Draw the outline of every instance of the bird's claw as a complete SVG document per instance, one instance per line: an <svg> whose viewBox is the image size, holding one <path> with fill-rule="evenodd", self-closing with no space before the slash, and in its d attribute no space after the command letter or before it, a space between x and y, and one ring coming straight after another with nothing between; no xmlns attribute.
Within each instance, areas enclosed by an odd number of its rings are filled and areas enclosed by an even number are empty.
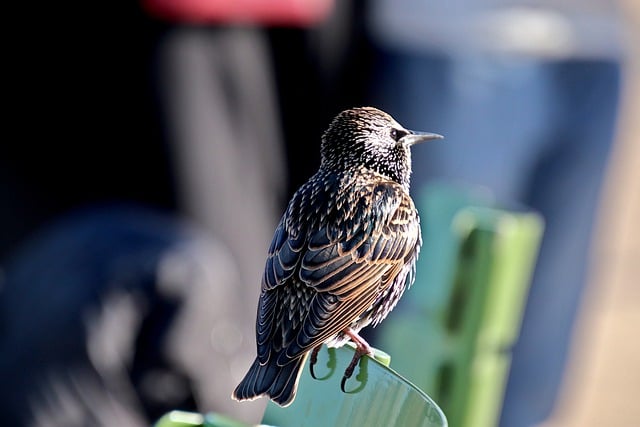
<svg viewBox="0 0 640 427"><path fill-rule="evenodd" d="M344 373L343 377L341 381L341 390L345 393L347 393L345 389L345 385L347 380L351 377L359 361L363 354L362 354L357 351L356 352L352 360L346 369Z"/></svg>
<svg viewBox="0 0 640 427"><path fill-rule="evenodd" d="M345 389L345 385L348 378L345 373L341 381L341 389L343 393L347 393Z"/></svg>
<svg viewBox="0 0 640 427"><path fill-rule="evenodd" d="M314 366L317 362L317 358L319 350L320 350L321 346L316 346L312 351L310 357L310 362L309 366L310 374L313 379L318 379L315 374L314 370Z"/></svg>
<svg viewBox="0 0 640 427"><path fill-rule="evenodd" d="M347 393L347 390L346 392L345 387L346 381L352 376L354 368L350 365L345 372L342 378L341 383L341 388L342 392Z"/></svg>
<svg viewBox="0 0 640 427"><path fill-rule="evenodd" d="M341 390L346 394L345 386L346 382L352 375L362 356L367 355L372 355L373 351L367 342L363 339L355 332L349 328L347 328L342 332L346 335L350 337L353 342L356 346L355 352L353 357L350 363L346 369L341 382Z"/></svg>
<svg viewBox="0 0 640 427"><path fill-rule="evenodd" d="M317 378L314 372L313 364L310 364L309 368L310 370L310 374L313 379L317 379Z"/></svg>

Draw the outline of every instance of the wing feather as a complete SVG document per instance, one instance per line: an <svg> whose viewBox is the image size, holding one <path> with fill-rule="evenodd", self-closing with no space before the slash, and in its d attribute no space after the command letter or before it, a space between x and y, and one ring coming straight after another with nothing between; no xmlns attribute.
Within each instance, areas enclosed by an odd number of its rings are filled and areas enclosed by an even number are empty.
<svg viewBox="0 0 640 427"><path fill-rule="evenodd" d="M410 197L400 185L390 181L373 185L363 185L357 190L345 193L345 200L338 200L329 207L314 205L314 197L294 198L274 234L266 264L256 326L258 350L261 363L265 363L273 352L277 354L279 364L285 364L291 359L328 340L345 329L371 308L374 303L392 284L408 260L412 260L419 244L419 221ZM297 215L303 218L318 218L317 222L307 221L304 225L290 216ZM324 196L319 199L325 204L330 198Z"/></svg>

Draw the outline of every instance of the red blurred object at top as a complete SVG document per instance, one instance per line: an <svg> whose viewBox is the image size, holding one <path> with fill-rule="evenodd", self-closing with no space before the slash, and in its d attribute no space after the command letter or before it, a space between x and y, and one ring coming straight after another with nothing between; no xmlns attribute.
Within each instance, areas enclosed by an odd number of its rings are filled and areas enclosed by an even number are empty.
<svg viewBox="0 0 640 427"><path fill-rule="evenodd" d="M151 15L170 21L198 23L240 23L270 25L283 25L306 26L321 22L332 10L335 0L179 0L142 0L142 4Z"/></svg>

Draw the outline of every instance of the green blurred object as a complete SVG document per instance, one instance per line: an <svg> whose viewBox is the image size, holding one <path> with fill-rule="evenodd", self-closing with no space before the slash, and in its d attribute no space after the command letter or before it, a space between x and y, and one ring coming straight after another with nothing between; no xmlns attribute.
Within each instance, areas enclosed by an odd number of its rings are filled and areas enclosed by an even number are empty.
<svg viewBox="0 0 640 427"><path fill-rule="evenodd" d="M491 427L497 424L510 363L510 350L519 332L522 315L544 226L540 214L522 209L497 209L489 193L477 188L459 188L446 185L431 185L417 200L422 219L424 243L417 268L416 282L403 298L398 307L380 327L377 344L394 355L394 368L431 396L444 410L452 427Z"/></svg>
<svg viewBox="0 0 640 427"><path fill-rule="evenodd" d="M182 411L175 410L166 414L157 421L154 425L154 427L200 427L204 426L204 418L201 414Z"/></svg>
<svg viewBox="0 0 640 427"><path fill-rule="evenodd" d="M254 427L252 425L244 423L216 413L209 413L203 416L202 414L183 411L175 410L166 414L157 421L154 425L154 427ZM255 427L268 427L270 426L260 425Z"/></svg>
<svg viewBox="0 0 640 427"><path fill-rule="evenodd" d="M321 348L315 371L319 379L313 379L309 374L308 362L303 371L296 398L290 406L283 408L269 401L262 423L284 427L302 426L306 427L349 426L387 427L391 426L414 427L447 427L447 420L440 408L427 395L387 366L391 358L385 353L375 349L375 360L368 357L363 357L353 375L345 384L346 393L341 392L340 383L345 369L353 357L353 348L348 345L338 349Z"/></svg>

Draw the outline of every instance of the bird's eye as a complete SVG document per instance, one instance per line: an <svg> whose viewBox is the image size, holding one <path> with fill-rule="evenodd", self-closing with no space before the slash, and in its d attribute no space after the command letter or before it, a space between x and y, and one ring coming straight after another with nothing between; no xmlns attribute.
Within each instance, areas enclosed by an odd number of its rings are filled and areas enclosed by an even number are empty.
<svg viewBox="0 0 640 427"><path fill-rule="evenodd" d="M395 129L391 129L390 135L393 140L398 141L403 137L407 135L407 132L402 130Z"/></svg>

